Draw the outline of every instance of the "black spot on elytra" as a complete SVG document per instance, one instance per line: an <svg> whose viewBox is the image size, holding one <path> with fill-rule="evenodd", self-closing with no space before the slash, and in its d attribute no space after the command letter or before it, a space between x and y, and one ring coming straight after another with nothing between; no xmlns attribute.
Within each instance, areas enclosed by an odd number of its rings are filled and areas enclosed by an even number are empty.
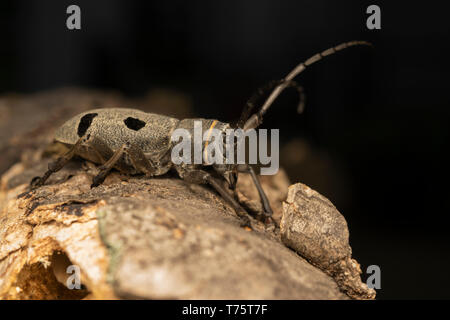
<svg viewBox="0 0 450 320"><path fill-rule="evenodd" d="M144 127L146 124L145 122L136 118L128 117L128 118L124 120L125 125L130 129L137 131Z"/></svg>
<svg viewBox="0 0 450 320"><path fill-rule="evenodd" d="M92 123L93 119L99 114L96 113L91 113L84 115L80 120L78 127L77 133L79 137L82 137L86 132Z"/></svg>

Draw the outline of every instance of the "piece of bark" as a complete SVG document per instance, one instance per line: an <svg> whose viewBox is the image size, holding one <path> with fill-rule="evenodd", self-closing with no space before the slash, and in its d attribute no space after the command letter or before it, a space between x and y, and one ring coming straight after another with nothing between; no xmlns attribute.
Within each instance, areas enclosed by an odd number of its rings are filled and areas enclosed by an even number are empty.
<svg viewBox="0 0 450 320"><path fill-rule="evenodd" d="M240 221L227 203L208 187L187 184L174 175L148 179L125 176L112 172L101 186L91 189L92 178L99 170L90 162L73 160L65 168L51 176L46 185L32 192L27 192L28 184L32 178L45 172L49 161L44 150L57 150L50 144L55 128L72 115L98 106L136 107L155 112L163 99L171 115L188 114L188 104L180 97L164 100L164 92L142 99L142 105L135 104L116 94L76 89L64 89L22 97L9 95L0 99L1 117L0 152L9 156L0 158L0 169L7 170L1 178L0 189L0 298L14 299L135 298L288 299L346 299L332 278L300 257L281 242L279 230L266 229L261 223L254 221L255 230L250 232L240 227ZM274 211L274 217L280 221L289 181L281 170L277 176L262 178L262 183ZM249 208L258 211L260 207L258 195L249 175L244 174L239 177L238 190L239 199ZM81 290L69 290L66 285L67 277L66 268L72 264L80 267L83 286Z"/></svg>
<svg viewBox="0 0 450 320"><path fill-rule="evenodd" d="M82 273L82 282L89 294L88 298L159 298L200 299L346 299L333 280L282 244L278 235L254 220L255 231L247 231L240 226L240 221L228 204L213 191L205 186L190 185L177 178L167 177L147 179L142 177L125 177L114 171L100 187L90 189L91 179L97 172L97 168L82 161L75 161L49 179L48 184L32 192L26 192L28 182L45 168L48 158L27 169L20 163L12 167L1 179L0 248L0 298L54 298L57 294L51 290L56 284L39 283L21 286L32 270L39 270L42 279L53 278L52 261L56 252L66 255L71 264L78 265ZM73 298L73 291L65 290L59 298Z"/></svg>
<svg viewBox="0 0 450 320"><path fill-rule="evenodd" d="M329 200L304 184L298 183L289 187L288 196L283 205L283 217L281 223L281 237L283 242L302 256L334 278L342 290L354 299L375 299L375 289L368 288L366 284L362 282L360 277L361 269L357 261L351 258L352 251L349 242L349 233L346 220Z"/></svg>

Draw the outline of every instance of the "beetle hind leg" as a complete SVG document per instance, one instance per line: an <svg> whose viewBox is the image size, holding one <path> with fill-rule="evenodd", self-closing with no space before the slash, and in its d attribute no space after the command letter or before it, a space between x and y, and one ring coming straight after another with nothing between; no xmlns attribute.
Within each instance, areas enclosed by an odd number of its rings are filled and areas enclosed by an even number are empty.
<svg viewBox="0 0 450 320"><path fill-rule="evenodd" d="M89 135L82 137L63 155L58 158L54 161L50 162L48 166L48 170L46 171L42 177L37 176L32 179L30 183L30 188L35 189L43 185L52 174L62 169L77 153L80 149L83 144L89 139Z"/></svg>
<svg viewBox="0 0 450 320"><path fill-rule="evenodd" d="M30 183L31 190L37 188L43 185L52 174L60 170L76 155L83 155L83 158L91 159L91 161L103 163L99 168L100 172L94 178L91 187L95 187L102 183L112 168L115 167L122 171L128 171L121 159L123 154L127 154L131 161L132 165L137 171L142 172L149 176L153 175L156 171L156 167L150 160L146 158L144 154L140 148L130 143L126 143L114 153L105 141L90 134L87 134L79 139L66 153L54 161L49 163L47 170L42 177L34 177ZM86 154L85 146L89 148L89 154Z"/></svg>

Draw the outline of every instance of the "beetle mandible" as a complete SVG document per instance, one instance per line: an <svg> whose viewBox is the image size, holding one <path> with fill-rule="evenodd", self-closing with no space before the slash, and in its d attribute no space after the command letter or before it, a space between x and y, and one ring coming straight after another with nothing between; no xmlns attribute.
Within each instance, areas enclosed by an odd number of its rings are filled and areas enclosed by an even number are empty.
<svg viewBox="0 0 450 320"><path fill-rule="evenodd" d="M171 138L171 134L175 129L182 128L192 133L194 126L194 121L201 121L203 132L214 128L220 130L225 136L225 130L229 128L240 128L245 131L256 128L261 125L263 116L280 93L288 87L295 87L300 95L299 113L303 108L304 97L302 89L293 79L310 65L320 60L324 57L351 46L372 44L365 41L351 41L336 46L314 55L294 68L285 78L271 83L265 87L258 90L248 101L237 124L233 126L227 123L212 119L188 119L180 120L162 115L143 112L135 109L117 108L94 109L75 116L63 124L55 133L55 140L66 145L70 148L66 153L48 165L48 169L42 177L34 177L30 184L32 190L44 184L51 174L61 169L76 155L100 165L98 174L94 177L91 187L95 187L102 183L112 168L128 174L142 173L149 177L163 175L173 167L182 179L192 183L211 185L234 209L236 213L242 220L242 225L251 227L250 220L246 211L239 203L236 196L236 185L238 173L249 173L258 191L262 205L263 211L260 217L271 218L272 210L255 172L249 164L210 164L206 163L198 164L174 164L171 160L171 152L173 145ZM273 88L273 90L260 109L250 116L257 99ZM229 188L235 192L234 197L223 187L225 180Z"/></svg>

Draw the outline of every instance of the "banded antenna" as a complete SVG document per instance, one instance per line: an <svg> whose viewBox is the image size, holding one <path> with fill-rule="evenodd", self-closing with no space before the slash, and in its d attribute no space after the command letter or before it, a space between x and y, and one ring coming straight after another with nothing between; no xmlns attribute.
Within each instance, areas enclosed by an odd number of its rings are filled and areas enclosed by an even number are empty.
<svg viewBox="0 0 450 320"><path fill-rule="evenodd" d="M305 61L296 66L284 79L280 80L280 84L273 90L269 97L268 97L259 111L251 116L245 123L243 127L243 131L250 129L258 127L262 122L262 118L263 116L283 90L290 86L294 78L302 72L309 66L315 63L320 60L324 57L331 55L337 52L349 47L362 45L373 46L370 42L364 41L351 41L340 44L336 46L323 51L323 52L315 54Z"/></svg>

